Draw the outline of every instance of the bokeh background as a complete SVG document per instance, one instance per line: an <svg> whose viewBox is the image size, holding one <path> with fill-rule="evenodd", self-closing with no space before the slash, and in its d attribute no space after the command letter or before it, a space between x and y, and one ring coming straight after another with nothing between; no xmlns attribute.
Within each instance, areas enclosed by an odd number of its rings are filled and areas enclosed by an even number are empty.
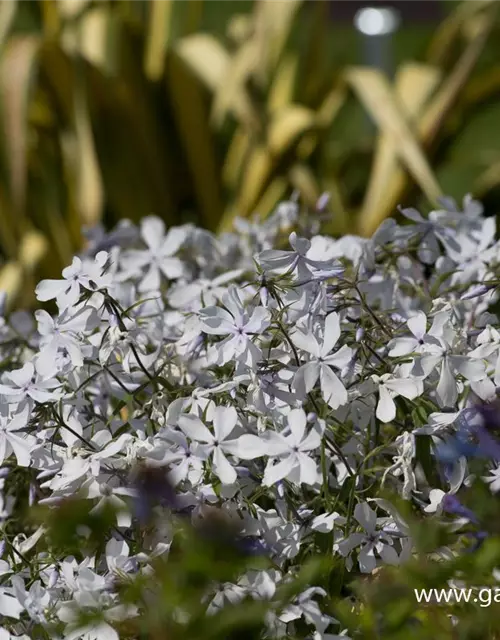
<svg viewBox="0 0 500 640"><path fill-rule="evenodd" d="M369 2L326 0L98 0L1 0L0 11L0 289L8 293L10 304L27 305L34 285L41 277L54 277L86 243L85 228L98 236L100 224L109 229L123 219L137 220L154 212L170 225L192 222L214 230L230 230L235 217L267 216L279 200L297 196L304 207L314 211L322 192L331 194L326 216L322 214L322 231L334 234L357 233L368 236L401 204L414 204L428 211L444 193L460 200L468 191L484 201L488 213L496 215L500 197L500 5L492 0Z"/></svg>

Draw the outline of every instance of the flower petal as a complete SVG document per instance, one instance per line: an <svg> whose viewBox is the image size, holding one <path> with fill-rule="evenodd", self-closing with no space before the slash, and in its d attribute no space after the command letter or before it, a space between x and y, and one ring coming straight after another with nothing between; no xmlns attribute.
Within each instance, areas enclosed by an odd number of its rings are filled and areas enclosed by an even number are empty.
<svg viewBox="0 0 500 640"><path fill-rule="evenodd" d="M387 388L383 384L379 386L379 400L377 406L376 412L376 416L381 422L386 423L390 422L395 419L396 415L396 407L394 402Z"/></svg>
<svg viewBox="0 0 500 640"><path fill-rule="evenodd" d="M407 324L408 327L414 336L419 340L423 338L426 332L426 325L427 321L425 313L419 310L415 315L408 319Z"/></svg>
<svg viewBox="0 0 500 640"><path fill-rule="evenodd" d="M328 315L325 321L323 343L321 350L321 357L325 358L332 350L336 344L341 334L339 315L335 312Z"/></svg>
<svg viewBox="0 0 500 640"><path fill-rule="evenodd" d="M233 484L237 478L237 474L235 470L228 461L220 447L215 447L213 454L213 466L215 474L217 475L223 484Z"/></svg>
<svg viewBox="0 0 500 640"><path fill-rule="evenodd" d="M24 608L18 601L17 598L14 597L5 593L1 587L0 590L0 615L13 618L20 620L20 615Z"/></svg>
<svg viewBox="0 0 500 640"><path fill-rule="evenodd" d="M285 459L278 463L273 465L268 464L265 471L263 481L263 486L271 486L280 480L287 477L288 475L296 465L296 460L295 456L287 456Z"/></svg>
<svg viewBox="0 0 500 640"><path fill-rule="evenodd" d="M315 485L318 479L318 471L316 462L310 457L303 453L299 453L298 458L300 470L300 483L308 484L312 486Z"/></svg>
<svg viewBox="0 0 500 640"><path fill-rule="evenodd" d="M155 216L148 216L143 218L141 224L141 235L148 248L155 252L157 252L164 242L165 238L165 225L162 219Z"/></svg>
<svg viewBox="0 0 500 640"><path fill-rule="evenodd" d="M364 573L372 573L376 569L377 563L374 553L373 544L366 544L360 551L358 555L358 560L361 572Z"/></svg>
<svg viewBox="0 0 500 640"><path fill-rule="evenodd" d="M313 334L309 332L305 333L300 330L295 330L291 336L292 341L296 347L313 355L314 357L319 358L321 353L321 350L317 340Z"/></svg>
<svg viewBox="0 0 500 640"><path fill-rule="evenodd" d="M301 366L295 374L293 382L293 387L300 392L307 394L314 388L320 374L320 364L316 361L307 363Z"/></svg>
<svg viewBox="0 0 500 640"><path fill-rule="evenodd" d="M451 366L468 380L471 381L478 381L485 377L486 374L484 365L482 361L473 359L467 356L449 356L448 358Z"/></svg>
<svg viewBox="0 0 500 640"><path fill-rule="evenodd" d="M195 416L191 414L182 414L178 420L178 424L182 431L192 440L208 444L212 444L214 440L214 437L203 423Z"/></svg>
<svg viewBox="0 0 500 640"><path fill-rule="evenodd" d="M420 395L423 391L422 381L408 378L393 378L385 381L384 386L395 394L397 394L411 400Z"/></svg>
<svg viewBox="0 0 500 640"><path fill-rule="evenodd" d="M333 410L348 403L348 396L346 388L341 381L329 366L325 365L321 365L320 374L320 381L323 398Z"/></svg>
<svg viewBox="0 0 500 640"><path fill-rule="evenodd" d="M7 439L16 457L18 465L23 467L27 467L30 465L31 457L31 451L34 444L34 440L30 440L20 437L13 433L8 433Z"/></svg>
<svg viewBox="0 0 500 640"><path fill-rule="evenodd" d="M249 321L244 325L245 333L253 333L260 334L269 326L270 320L269 314L268 310L262 307L257 307L253 312L251 316Z"/></svg>
<svg viewBox="0 0 500 640"><path fill-rule="evenodd" d="M288 423L290 427L293 438L294 444L298 445L302 440L304 436L306 425L306 415L302 408L291 410L288 416Z"/></svg>
<svg viewBox="0 0 500 640"><path fill-rule="evenodd" d="M418 348L419 342L415 338L405 337L393 339L389 344L390 348L388 355L391 357L397 357L401 356L406 355L413 352Z"/></svg>
<svg viewBox="0 0 500 640"><path fill-rule="evenodd" d="M323 363L327 365L336 367L338 369L342 369L349 364L353 356L353 350L349 347L347 345L343 345L338 351L332 354L327 356L323 358Z"/></svg>
<svg viewBox="0 0 500 640"><path fill-rule="evenodd" d="M235 407L216 406L214 410L213 421L214 431L216 440L220 442L224 441L230 434L234 430L238 417Z"/></svg>
<svg viewBox="0 0 500 640"><path fill-rule="evenodd" d="M367 502L357 504L354 510L354 517L358 522L365 530L369 535L375 533L376 523L377 519L375 511L371 508Z"/></svg>
<svg viewBox="0 0 500 640"><path fill-rule="evenodd" d="M458 395L456 382L451 369L450 363L448 358L444 357L442 362L439 382L436 389L436 393L441 406L444 407L452 407L455 405Z"/></svg>

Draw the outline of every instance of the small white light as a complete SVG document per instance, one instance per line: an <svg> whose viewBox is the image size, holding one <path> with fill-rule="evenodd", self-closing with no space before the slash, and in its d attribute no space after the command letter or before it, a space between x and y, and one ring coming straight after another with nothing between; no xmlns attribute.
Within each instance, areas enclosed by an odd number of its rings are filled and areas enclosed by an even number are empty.
<svg viewBox="0 0 500 640"><path fill-rule="evenodd" d="M381 8L368 7L358 11L355 16L354 23L357 29L365 35L374 36L386 35L396 30L399 24L399 16L395 10L387 7Z"/></svg>

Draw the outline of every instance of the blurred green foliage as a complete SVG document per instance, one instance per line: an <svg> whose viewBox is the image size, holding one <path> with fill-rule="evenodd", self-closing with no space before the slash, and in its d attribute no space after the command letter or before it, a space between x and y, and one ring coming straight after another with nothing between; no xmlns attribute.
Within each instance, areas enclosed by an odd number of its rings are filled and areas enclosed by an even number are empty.
<svg viewBox="0 0 500 640"><path fill-rule="evenodd" d="M449 529L437 520L428 519L422 520L417 512L407 503L390 496L391 502L395 504L409 526L415 547L411 559L399 567L384 567L367 578L356 578L349 586L354 598L334 603L335 616L348 628L358 630L359 638L391 640L422 640L426 638L466 640L497 640L500 636L500 620L498 616L500 601L500 590L496 579L500 562L500 515L498 499L483 482L476 482L472 487L460 492L460 499L479 516L480 527L492 532L477 549L468 535L453 533L453 525ZM457 589L456 601L450 593L450 602L418 602L414 590L437 590ZM457 593L462 589L471 590L468 598ZM480 472L485 468L481 462L474 469Z"/></svg>
<svg viewBox="0 0 500 640"><path fill-rule="evenodd" d="M468 537L439 519L422 518L416 507L392 494L387 496L409 526L414 546L408 561L398 566L383 566L370 575L354 572L345 574L340 568L344 560L328 548L323 551L312 543L301 559L302 565L295 579L280 585L273 596L259 600L248 598L236 603L228 602L216 612L207 613L207 594L217 594L218 585L235 583L245 571L269 570L274 564L265 555L251 556L233 543L235 532L222 512L212 506L210 519L199 520L178 516L165 509L155 515L168 522L172 537L168 553L149 560L154 571L140 571L116 584L121 604L140 608L140 615L114 624L121 638L140 638L157 640L236 639L257 640L266 636L266 612L279 613L310 585L322 586L328 595L322 603L322 610L337 619L350 638L362 640L497 640L500 636L498 569L500 562L500 513L498 499L483 482L478 481L460 492L460 499L477 513L480 528L488 529L489 534L479 547L475 548ZM74 556L78 561L104 552L108 540L116 537L115 514L112 507L89 513L88 501L76 497L53 507L36 507L30 512L31 523L44 525L45 534L37 545L52 557ZM469 601L418 603L414 590L451 589L472 589ZM81 626L104 619L102 611L85 609L81 613ZM300 621L286 638L305 637ZM48 629L36 624L36 637L48 638ZM131 554L141 553L139 541L129 540ZM474 470L481 473L485 468L479 461ZM215 530L209 527L212 518L216 519Z"/></svg>
<svg viewBox="0 0 500 640"><path fill-rule="evenodd" d="M168 546L168 553L153 555L148 561L149 569L123 575L115 585L121 605L136 608L141 612L113 625L122 638L156 640L244 640L256 640L266 635L266 614L271 611L280 612L331 564L327 558L307 558L294 580L281 584L269 600L246 598L235 604L228 601L216 611L207 612L211 599L217 595L221 586L237 582L245 572L267 570L274 566L267 556L249 554L235 544L234 532L222 511L214 508L215 530L210 532L210 519L195 526L190 518L176 516L165 510L162 517L169 525L173 540ZM89 512L88 501L75 498L63 502L56 508L36 508L32 514L35 522L42 522L45 528L44 545L50 557L73 557L82 562L85 557L103 553L107 542L120 534L114 526L115 512L111 506L97 512ZM101 609L82 609L78 617L82 627L105 620ZM39 638L49 638L49 628L37 624L34 630ZM139 554L143 551L139 542L128 539L131 553ZM153 523L149 522L139 525L139 539L148 532ZM58 629L55 622L53 631L60 632L64 625Z"/></svg>
<svg viewBox="0 0 500 640"><path fill-rule="evenodd" d="M468 190L496 208L500 176L499 93L500 89L499 32L496 3L490 0L449 3L448 17L433 35L425 28L404 26L394 39L397 74L391 80L377 70L360 67L360 35L335 21L335 5L325 0L263 0L231 2L220 0L112 0L14 0L0 4L0 250L4 264L0 276L0 286L19 304L28 304L34 280L57 274L83 244L81 226L110 225L125 217L135 221L153 212L172 224L193 221L211 229L230 229L234 216L267 215L279 200L298 190L304 206L313 208L320 193L330 192L333 217L324 230L333 233L357 232L367 236L414 191L422 192L427 205L443 193L460 197Z"/></svg>

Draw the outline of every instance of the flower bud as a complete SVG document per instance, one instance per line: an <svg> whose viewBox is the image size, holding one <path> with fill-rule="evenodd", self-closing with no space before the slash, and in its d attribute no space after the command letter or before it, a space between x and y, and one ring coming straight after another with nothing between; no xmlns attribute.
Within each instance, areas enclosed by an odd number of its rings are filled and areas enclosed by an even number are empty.
<svg viewBox="0 0 500 640"><path fill-rule="evenodd" d="M111 328L119 328L119 320L115 313L110 313L109 318L109 324Z"/></svg>
<svg viewBox="0 0 500 640"><path fill-rule="evenodd" d="M391 316L390 316L393 321L397 323L404 323L406 322L406 318L405 318L400 314L396 312L396 313L391 314Z"/></svg>
<svg viewBox="0 0 500 640"><path fill-rule="evenodd" d="M282 482L281 480L276 483L276 487L278 495L281 498L283 498L285 494L285 489L283 481Z"/></svg>
<svg viewBox="0 0 500 640"><path fill-rule="evenodd" d="M460 517L464 517L474 523L478 522L477 518L473 511L461 504L460 500L455 495L451 494L447 494L443 497L441 505L444 511L453 515L456 515Z"/></svg>
<svg viewBox="0 0 500 640"><path fill-rule="evenodd" d="M468 300L483 296L484 295L497 286L495 285L490 285L480 284L482 285L477 285L470 288L469 291L462 295L460 299L463 300Z"/></svg>
<svg viewBox="0 0 500 640"><path fill-rule="evenodd" d="M319 211L323 211L328 205L330 198L330 197L329 193L324 192L318 199L316 205L316 210Z"/></svg>
<svg viewBox="0 0 500 640"><path fill-rule="evenodd" d="M199 333L199 335L192 339L187 348L187 353L190 354L195 354L201 347L203 343L204 339L203 335Z"/></svg>
<svg viewBox="0 0 500 640"><path fill-rule="evenodd" d="M33 506L34 503L36 498L36 487L34 483L30 483L29 492L29 507Z"/></svg>
<svg viewBox="0 0 500 640"><path fill-rule="evenodd" d="M53 588L56 585L59 578L59 574L58 569L54 568L49 577L48 586L49 589Z"/></svg>
<svg viewBox="0 0 500 640"><path fill-rule="evenodd" d="M356 342L361 342L362 338L363 339L365 332L363 327L358 327L356 331L355 338Z"/></svg>
<svg viewBox="0 0 500 640"><path fill-rule="evenodd" d="M309 414L308 412L306 419L308 423L312 423L316 422L317 418L318 418L316 413L312 412L310 412Z"/></svg>
<svg viewBox="0 0 500 640"><path fill-rule="evenodd" d="M267 307L268 305L269 297L269 293L267 288L265 287L261 287L259 292L260 298L261 303L263 307Z"/></svg>

